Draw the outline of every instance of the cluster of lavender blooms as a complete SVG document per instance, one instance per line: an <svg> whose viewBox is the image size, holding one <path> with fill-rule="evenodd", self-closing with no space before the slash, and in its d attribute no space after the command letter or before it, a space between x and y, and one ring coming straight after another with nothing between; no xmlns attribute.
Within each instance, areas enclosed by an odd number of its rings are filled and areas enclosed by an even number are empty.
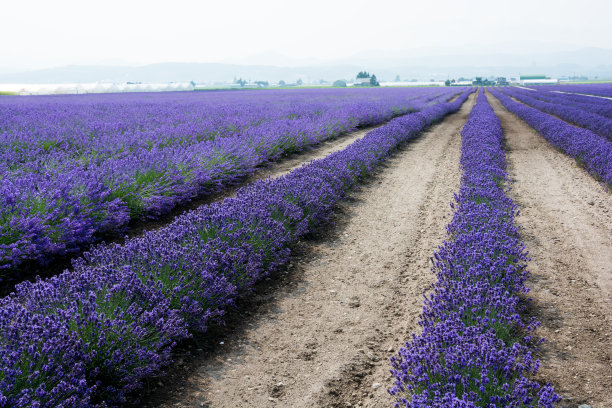
<svg viewBox="0 0 612 408"><path fill-rule="evenodd" d="M552 407L559 398L550 385L541 386L527 377L538 370L539 362L532 357L537 343L530 333L537 325L537 321L524 322L520 315L522 306L518 296L528 291L524 284L529 275L526 269L527 253L520 239L514 217L517 213L516 206L504 191L507 178L501 125L482 92L462 131L461 164L463 172L460 189L455 198L453 219L447 227L447 239L432 257L437 280L430 295L426 299L420 322L422 334L412 336L391 360L392 372L396 379L394 387L389 391L396 399L396 407L424 408L515 407Z"/></svg>
<svg viewBox="0 0 612 408"><path fill-rule="evenodd" d="M507 88L500 88L504 93L532 107L556 116L570 123L590 130L599 135L612 141L612 119L586 110L582 107L574 107L572 101L566 98L566 94L559 94L547 100L543 100L547 95L541 96L539 92L529 91L513 87ZM612 101L598 98L591 98L601 106L612 108Z"/></svg>
<svg viewBox="0 0 612 408"><path fill-rule="evenodd" d="M548 102L561 104L570 106L603 116L607 118L612 118L612 101L601 98L597 98L579 94L565 93L561 93L550 87L535 87L536 92L530 91L533 97Z"/></svg>
<svg viewBox="0 0 612 408"><path fill-rule="evenodd" d="M97 245L73 264L75 269L48 279L18 284L14 293L0 300L0 406L63 407L113 406L124 401L128 393L140 387L143 378L156 374L171 361L171 351L175 344L195 331L204 331L210 323L222 318L223 313L238 297L248 294L256 281L287 261L291 245L329 217L335 204L357 183L401 144L415 137L426 127L460 108L472 90L466 90L455 100L425 107L419 112L399 117L372 131L343 150L303 166L280 178L259 181L240 189L235 197L187 212L165 227L128 240L124 245Z"/></svg>
<svg viewBox="0 0 612 408"><path fill-rule="evenodd" d="M58 255L74 254L104 234L121 232L130 220L145 217L154 218L191 199L216 191L253 172L259 166L359 127L382 123L394 117L452 97L459 89L392 89L270 91L266 92L196 92L120 95L86 95L35 97L0 97L0 268L14 268L27 259L44 264Z"/></svg>
<svg viewBox="0 0 612 408"><path fill-rule="evenodd" d="M510 97L495 89L490 89L491 93L500 100L504 106L532 127L549 142L554 146L573 158L591 174L608 185L612 185L612 142L600 136L589 130L573 126L562 120L521 103L513 101Z"/></svg>
<svg viewBox="0 0 612 408"><path fill-rule="evenodd" d="M559 85L549 86L551 85L542 86L530 87L536 89L540 89L560 91L565 92L599 96L608 97L612 97L612 83L603 83L599 84L569 84Z"/></svg>

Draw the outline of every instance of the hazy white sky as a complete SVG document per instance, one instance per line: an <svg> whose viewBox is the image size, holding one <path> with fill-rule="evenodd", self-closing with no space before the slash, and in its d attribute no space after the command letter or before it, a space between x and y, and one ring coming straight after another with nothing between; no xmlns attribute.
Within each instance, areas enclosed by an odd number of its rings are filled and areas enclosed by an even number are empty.
<svg viewBox="0 0 612 408"><path fill-rule="evenodd" d="M313 58L327 60L348 56L363 50L404 50L414 48L496 43L510 41L533 41L612 48L612 0L520 0L506 1L484 0L395 0L353 1L313 0L294 2L289 0L201 1L179 0L167 1L145 0L2 0L0 32L0 69L42 68L70 64L144 64L169 61L204 62L238 61L252 55L267 53L278 53L294 58Z"/></svg>

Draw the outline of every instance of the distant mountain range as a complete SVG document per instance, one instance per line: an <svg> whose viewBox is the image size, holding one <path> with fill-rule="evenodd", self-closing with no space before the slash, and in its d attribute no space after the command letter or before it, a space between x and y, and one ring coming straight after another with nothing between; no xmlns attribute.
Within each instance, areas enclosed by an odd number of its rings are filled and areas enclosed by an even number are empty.
<svg viewBox="0 0 612 408"><path fill-rule="evenodd" d="M279 55L264 55L249 60L262 63L252 64L238 60L233 63L205 63L173 62L136 66L72 65L46 69L9 73L0 73L0 83L80 83L103 82L139 82L150 83L191 81L210 84L231 82L236 77L248 80L279 81L293 82L301 78L304 82L329 81L354 78L357 72L364 69L377 75L379 80L390 81L399 75L402 80L418 79L422 80L482 76L516 76L520 74L545 74L553 77L576 75L585 75L591 78L612 79L612 50L597 48L582 48L571 51L530 52L525 53L502 47L472 50L460 48L439 49L427 55L422 51L414 50L404 51L364 52L351 57L329 62L313 60L285 60Z"/></svg>

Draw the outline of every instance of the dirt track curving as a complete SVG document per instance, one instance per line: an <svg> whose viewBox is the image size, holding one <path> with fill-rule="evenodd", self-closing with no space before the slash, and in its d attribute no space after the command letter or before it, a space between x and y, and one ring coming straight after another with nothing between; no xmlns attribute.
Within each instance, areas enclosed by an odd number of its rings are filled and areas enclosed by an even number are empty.
<svg viewBox="0 0 612 408"><path fill-rule="evenodd" d="M573 160L555 149L524 122L506 110L496 98L488 94L489 100L501 121L506 140L509 172L514 181L511 195L522 212L517 220L522 228L522 237L532 257L529 267L532 272L530 297L534 300L529 312L543 322L538 334L548 339L539 352L542 365L537 380L551 382L566 399L562 406L575 407L582 403L596 407L612 407L612 195Z"/></svg>
<svg viewBox="0 0 612 408"><path fill-rule="evenodd" d="M460 110L396 153L378 174L341 206L335 219L336 225L325 232L325 236L306 241L278 284L258 292L251 302L242 308L231 327L216 339L216 347L181 358L184 370L175 369L168 379L173 386L159 389L147 397L146 405L160 407L263 407L267 406L300 407L327 406L390 406L393 402L386 389L392 385L388 359L417 326L417 320L423 304L422 294L427 291L434 278L430 270L430 256L443 239L451 211L449 204L459 184L460 131L475 100L474 93Z"/></svg>

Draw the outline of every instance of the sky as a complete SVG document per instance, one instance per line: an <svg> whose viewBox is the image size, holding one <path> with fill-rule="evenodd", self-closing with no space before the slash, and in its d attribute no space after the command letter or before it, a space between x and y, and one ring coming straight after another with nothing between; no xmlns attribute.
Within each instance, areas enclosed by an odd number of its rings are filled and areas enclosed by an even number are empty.
<svg viewBox="0 0 612 408"><path fill-rule="evenodd" d="M510 43L528 48L533 44L543 44L550 48L585 47L612 48L612 0L518 0L508 1L480 0L364 1L313 0L296 2L289 0L201 1L179 0L168 1L146 0L23 0L15 1L5 0L2 5L2 23L0 27L0 70L5 72L70 65L142 65L160 62L196 62L277 63L330 62L365 51L387 52L412 50L426 54L455 47L473 47Z"/></svg>

